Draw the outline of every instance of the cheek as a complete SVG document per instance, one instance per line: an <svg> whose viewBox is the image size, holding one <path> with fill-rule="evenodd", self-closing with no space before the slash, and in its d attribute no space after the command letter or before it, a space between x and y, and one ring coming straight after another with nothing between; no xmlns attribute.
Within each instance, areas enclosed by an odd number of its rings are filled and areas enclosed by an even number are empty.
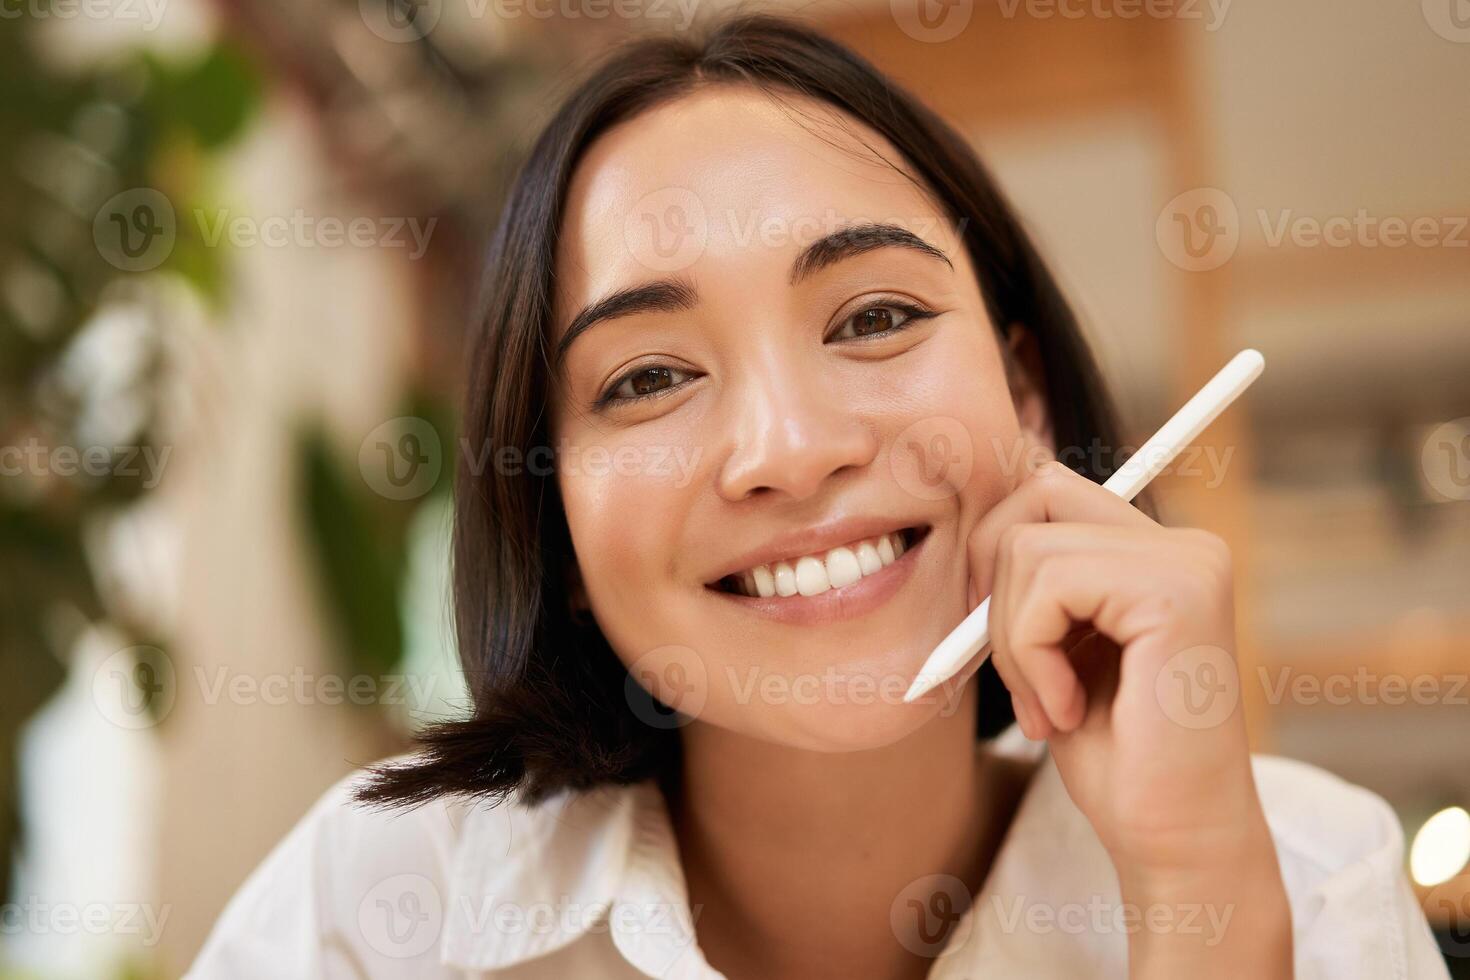
<svg viewBox="0 0 1470 980"><path fill-rule="evenodd" d="M915 360L901 371L901 383L891 390L892 475L901 488L924 501L957 501L961 519L982 515L1023 478L1030 453L1021 433L997 344L986 323L971 331L949 331L909 353Z"/></svg>
<svg viewBox="0 0 1470 980"><path fill-rule="evenodd" d="M558 478L577 561L592 610L610 642L621 655L657 631L651 611L661 607L654 594L672 582L670 560L677 551L676 534L690 489L682 484L675 452L654 446L625 443L614 446L601 444L568 445L558 457Z"/></svg>

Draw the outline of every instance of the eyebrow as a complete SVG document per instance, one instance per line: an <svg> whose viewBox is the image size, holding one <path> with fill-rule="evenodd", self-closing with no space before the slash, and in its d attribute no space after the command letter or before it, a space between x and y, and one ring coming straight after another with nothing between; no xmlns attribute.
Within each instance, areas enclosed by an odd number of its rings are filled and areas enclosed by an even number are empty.
<svg viewBox="0 0 1470 980"><path fill-rule="evenodd" d="M789 281L793 285L823 269L849 258L877 249L891 247L905 248L941 260L953 270L953 265L944 252L908 230L894 224L866 223L833 231L807 246L793 262ZM683 278L670 278L620 290L585 307L574 316L557 346L554 361L559 366L573 341L592 326L602 322L646 312L672 312L691 309L698 304L698 292L692 282Z"/></svg>

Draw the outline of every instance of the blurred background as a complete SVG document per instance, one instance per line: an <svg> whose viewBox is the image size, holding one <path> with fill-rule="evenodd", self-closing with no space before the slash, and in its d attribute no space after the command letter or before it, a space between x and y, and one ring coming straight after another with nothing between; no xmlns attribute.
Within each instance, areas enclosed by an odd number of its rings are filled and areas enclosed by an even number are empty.
<svg viewBox="0 0 1470 980"><path fill-rule="evenodd" d="M705 0L0 0L0 811L0 977L178 977L230 894L324 788L356 765L402 749L413 726L465 708L445 601L447 500L467 304L510 168L576 74L606 46L632 34L695 30L728 6ZM789 12L834 32L933 105L974 142L1024 216L1082 313L1135 436L1141 439L1239 347L1260 347L1269 369L1247 399L1212 428L1194 460L1155 485L1165 519L1222 533L1237 554L1243 684L1256 748L1311 761L1385 796L1404 822L1408 869L1457 977L1470 968L1470 260L1470 4L1465 0L1297 0L821 0L740 8Z"/></svg>

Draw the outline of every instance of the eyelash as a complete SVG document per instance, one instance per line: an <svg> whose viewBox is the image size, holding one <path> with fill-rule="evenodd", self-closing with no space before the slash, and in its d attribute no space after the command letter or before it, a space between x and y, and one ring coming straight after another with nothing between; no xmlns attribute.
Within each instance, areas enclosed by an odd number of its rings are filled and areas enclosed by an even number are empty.
<svg viewBox="0 0 1470 980"><path fill-rule="evenodd" d="M848 338L843 341L862 343L891 336L902 331L912 324L936 316L936 312L906 302L895 300L886 300L865 306L844 319L842 327L855 318L870 311L884 309L896 310L904 315L904 320L900 325L878 333ZM663 368L668 369L666 365L652 364L636 368L619 377L596 399L595 408L602 409L612 406L622 407L645 400L658 398L674 392L686 382L655 391L621 397L615 393L625 383L643 373Z"/></svg>

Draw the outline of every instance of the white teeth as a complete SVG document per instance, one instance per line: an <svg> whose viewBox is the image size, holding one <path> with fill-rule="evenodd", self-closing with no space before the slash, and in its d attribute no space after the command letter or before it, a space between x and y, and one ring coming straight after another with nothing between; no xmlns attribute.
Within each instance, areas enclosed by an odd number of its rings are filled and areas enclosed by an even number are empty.
<svg viewBox="0 0 1470 980"><path fill-rule="evenodd" d="M822 555L801 556L793 561L780 561L746 570L734 576L736 592L753 597L817 595L829 590L847 586L890 565L907 551L901 532L894 532L832 549Z"/></svg>
<svg viewBox="0 0 1470 980"><path fill-rule="evenodd" d="M855 554L846 547L838 547L828 552L824 562L829 583L831 588L840 588L858 580L863 576Z"/></svg>
<svg viewBox="0 0 1470 980"><path fill-rule="evenodd" d="M777 595L789 597L797 593L797 582L795 572L789 563L783 561L777 563L772 570L774 577L775 590Z"/></svg>
<svg viewBox="0 0 1470 980"><path fill-rule="evenodd" d="M883 565L891 564L897 557L894 551L893 543L890 535L884 535L877 541L877 553Z"/></svg>
<svg viewBox="0 0 1470 980"><path fill-rule="evenodd" d="M822 561L812 556L804 556L798 560L796 567L796 578L798 590L801 594L807 596L819 594L828 590L831 586L827 571Z"/></svg>
<svg viewBox="0 0 1470 980"><path fill-rule="evenodd" d="M765 565L761 565L752 570L756 588L752 595L758 595L762 597L769 597L776 594L775 579L769 567Z"/></svg>

